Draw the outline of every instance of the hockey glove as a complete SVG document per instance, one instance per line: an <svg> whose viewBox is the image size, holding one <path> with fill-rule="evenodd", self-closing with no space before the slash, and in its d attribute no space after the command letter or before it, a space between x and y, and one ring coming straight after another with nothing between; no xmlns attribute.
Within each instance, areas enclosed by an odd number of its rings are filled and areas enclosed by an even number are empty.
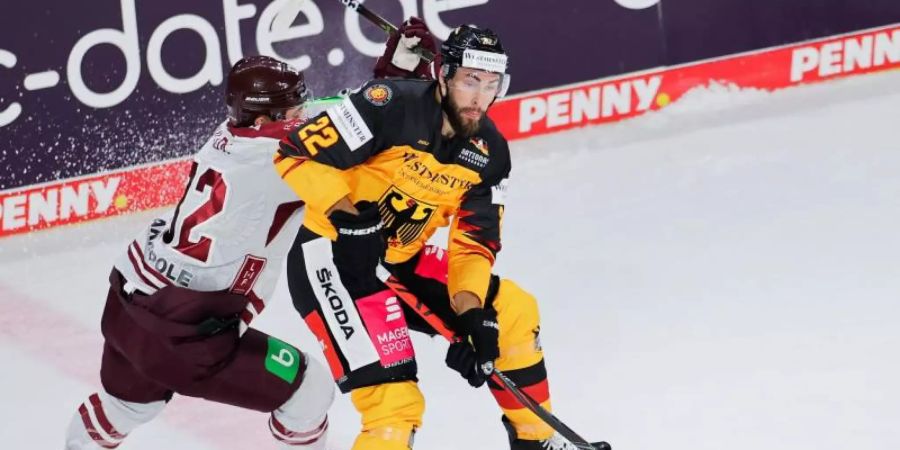
<svg viewBox="0 0 900 450"><path fill-rule="evenodd" d="M433 67L439 67L439 54L437 48L436 41L424 21L416 17L412 17L400 26L397 33L392 33L386 44L384 54L379 57L373 70L375 78L387 78L391 77L404 78L417 78L430 80L434 79L432 64L422 59L412 50L417 47L421 47L430 51L437 56Z"/></svg>
<svg viewBox="0 0 900 450"><path fill-rule="evenodd" d="M376 268L384 256L386 249L386 243L382 230L382 223L377 204L363 201L356 204L359 215L355 215L338 209L330 214L329 219L337 231L338 235L336 241L332 243L333 260L338 269L341 280L353 298L358 299L385 289L376 276Z"/></svg>
<svg viewBox="0 0 900 450"><path fill-rule="evenodd" d="M472 387L479 387L484 384L487 378L482 370L479 369L475 351L470 343L466 341L460 341L451 344L448 349L445 361L448 367L460 373L463 378L465 378Z"/></svg>
<svg viewBox="0 0 900 450"><path fill-rule="evenodd" d="M472 308L459 316L459 323L469 340L451 344L445 360L449 367L460 373L474 387L480 387L493 372L494 362L499 356L499 349L498 345L499 331L496 315L496 311L479 308Z"/></svg>

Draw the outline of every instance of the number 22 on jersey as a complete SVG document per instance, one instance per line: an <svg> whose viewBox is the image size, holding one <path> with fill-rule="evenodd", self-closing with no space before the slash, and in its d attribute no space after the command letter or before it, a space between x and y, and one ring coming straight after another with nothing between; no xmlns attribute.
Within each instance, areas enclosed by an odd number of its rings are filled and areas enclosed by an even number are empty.
<svg viewBox="0 0 900 450"><path fill-rule="evenodd" d="M338 134L331 122L329 117L326 115L313 122L309 123L299 129L298 136L304 146L311 156L315 156L320 150L327 148L335 144L338 140Z"/></svg>

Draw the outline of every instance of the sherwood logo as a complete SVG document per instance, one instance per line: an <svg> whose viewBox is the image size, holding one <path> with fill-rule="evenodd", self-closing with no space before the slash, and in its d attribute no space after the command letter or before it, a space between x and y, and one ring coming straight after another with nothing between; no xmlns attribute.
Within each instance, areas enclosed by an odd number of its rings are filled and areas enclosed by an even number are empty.
<svg viewBox="0 0 900 450"><path fill-rule="evenodd" d="M115 197L122 178L114 176L106 179L76 182L30 190L0 197L0 229L4 232L59 223L74 222L91 215L101 215L107 212L114 203L119 203Z"/></svg>
<svg viewBox="0 0 900 450"><path fill-rule="evenodd" d="M797 48L793 52L790 73L790 82L798 82L819 77L828 77L844 73L849 73L900 62L900 29L894 29L861 36L850 37L842 40Z"/></svg>
<svg viewBox="0 0 900 450"><path fill-rule="evenodd" d="M662 76L616 81L564 91L538 97L523 99L519 107L519 132L529 132L537 124L541 124L545 128L550 129L578 123L584 123L602 118L613 118L630 114L634 112L642 112L650 109L662 83Z"/></svg>
<svg viewBox="0 0 900 450"><path fill-rule="evenodd" d="M326 268L322 268L316 272L321 291L327 299L333 314L345 336L345 339L349 339L353 335L355 331L353 327L349 325L349 317L345 309L344 302L337 293L331 281L333 275L330 270Z"/></svg>

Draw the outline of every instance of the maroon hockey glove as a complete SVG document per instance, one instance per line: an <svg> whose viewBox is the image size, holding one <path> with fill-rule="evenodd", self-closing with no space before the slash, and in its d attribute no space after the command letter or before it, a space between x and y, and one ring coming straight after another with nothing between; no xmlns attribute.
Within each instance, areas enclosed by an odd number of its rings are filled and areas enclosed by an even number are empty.
<svg viewBox="0 0 900 450"><path fill-rule="evenodd" d="M417 78L430 80L434 79L433 67L439 67L439 62L440 55L437 51L437 43L424 21L416 17L412 17L400 26L397 33L392 33L386 44L385 52L376 62L373 72L376 78ZM422 59L412 50L417 47L421 47L430 51L436 55L434 65Z"/></svg>

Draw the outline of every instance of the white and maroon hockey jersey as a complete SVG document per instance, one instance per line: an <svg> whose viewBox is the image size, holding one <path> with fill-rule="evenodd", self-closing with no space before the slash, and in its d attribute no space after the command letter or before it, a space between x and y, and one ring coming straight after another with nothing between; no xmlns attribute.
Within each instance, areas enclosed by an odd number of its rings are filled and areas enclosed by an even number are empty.
<svg viewBox="0 0 900 450"><path fill-rule="evenodd" d="M168 284L199 291L229 290L248 297L248 307L242 315L242 331L261 310L272 293L281 272L282 263L302 222L302 203L291 189L280 179L272 164L272 156L278 146L278 140L299 125L298 121L271 123L258 128L231 128L224 122L193 158L190 177L183 196L176 208L156 218L129 246L114 264L127 280L126 289L134 289L150 294Z"/></svg>

